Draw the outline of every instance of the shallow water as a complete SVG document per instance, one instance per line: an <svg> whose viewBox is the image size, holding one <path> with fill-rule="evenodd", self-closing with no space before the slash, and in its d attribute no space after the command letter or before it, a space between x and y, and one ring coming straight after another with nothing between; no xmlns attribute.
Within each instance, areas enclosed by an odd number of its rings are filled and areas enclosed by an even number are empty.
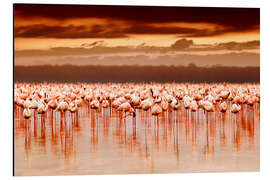
<svg viewBox="0 0 270 180"><path fill-rule="evenodd" d="M23 109L15 105L14 114L14 153L15 162L14 167L16 176L27 175L56 175L101 174L148 173L206 172L249 171L258 171L260 162L260 107L258 103L253 107L243 105L241 113L235 114L228 112L224 114L217 112L205 113L201 110L194 113L183 108L176 111L170 111L164 112L157 117L152 116L150 112L136 110L136 118L128 114L117 112L109 108L98 110L89 109L87 105L82 106L76 114L68 112L64 114L51 110L42 115L36 113L30 119L25 120L22 115Z"/></svg>

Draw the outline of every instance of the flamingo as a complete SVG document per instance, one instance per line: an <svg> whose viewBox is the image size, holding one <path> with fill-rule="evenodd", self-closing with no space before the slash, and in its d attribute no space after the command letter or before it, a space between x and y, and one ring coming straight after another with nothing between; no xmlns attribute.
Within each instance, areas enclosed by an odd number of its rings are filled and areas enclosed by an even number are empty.
<svg viewBox="0 0 270 180"><path fill-rule="evenodd" d="M23 117L27 119L31 117L31 110L29 108L25 108L23 112Z"/></svg>
<svg viewBox="0 0 270 180"><path fill-rule="evenodd" d="M76 103L73 102L69 103L69 105L68 110L72 113L76 112L78 109L78 107Z"/></svg>
<svg viewBox="0 0 270 180"><path fill-rule="evenodd" d="M24 102L24 106L23 104L24 108L28 109L31 108L32 104L30 100L27 98Z"/></svg>
<svg viewBox="0 0 270 180"><path fill-rule="evenodd" d="M255 96L251 96L247 98L247 104L251 106L253 106L256 102L256 97Z"/></svg>
<svg viewBox="0 0 270 180"><path fill-rule="evenodd" d="M56 109L58 105L57 104L57 100L55 99L51 99L48 103L48 107L52 109Z"/></svg>
<svg viewBox="0 0 270 180"><path fill-rule="evenodd" d="M131 106L130 111L141 108L145 111L151 108L152 109L157 103L166 114L170 105L175 111L182 106L187 109L191 109L191 111L197 111L198 108L202 108L207 112L215 111L215 105L218 101L218 111L226 112L228 108L228 103L232 103L231 111L237 112L241 110L237 110L236 106L241 108L244 103L252 107L255 103L260 103L260 92L258 84L202 84L189 84L167 83L163 84L155 83L149 83L137 84L133 83L119 84L107 83L109 84L89 84L85 83L77 84L70 83L66 84L58 83L60 84L53 83L37 84L15 83L14 96L14 102L16 106L22 107L25 109L32 109L36 112L40 113L44 113L49 109L56 109L59 111L64 112L68 110L72 112L78 110L79 107L83 106L83 101L87 102L92 109L98 109L101 107L105 108L109 107L117 110L122 109L123 104L128 104ZM184 103L179 103L181 99Z"/></svg>
<svg viewBox="0 0 270 180"><path fill-rule="evenodd" d="M227 99L229 97L230 93L229 91L225 90L224 90L220 92L220 96L224 99Z"/></svg>
<svg viewBox="0 0 270 180"><path fill-rule="evenodd" d="M157 116L161 113L162 113L162 109L160 105L156 103L154 106L153 105L151 109L152 115Z"/></svg>
<svg viewBox="0 0 270 180"><path fill-rule="evenodd" d="M130 97L130 102L134 107L138 107L140 105L141 101L139 97L140 96L135 95L137 94L132 94Z"/></svg>
<svg viewBox="0 0 270 180"><path fill-rule="evenodd" d="M32 109L38 109L39 103L38 101L34 99L34 100L31 101L31 104L29 108Z"/></svg>
<svg viewBox="0 0 270 180"><path fill-rule="evenodd" d="M57 107L57 110L61 111L62 112L63 112L67 111L69 107L67 102L65 101L60 101Z"/></svg>
<svg viewBox="0 0 270 180"><path fill-rule="evenodd" d="M192 112L193 110L193 112L198 110L198 105L196 101L194 100L192 100L190 104L190 108Z"/></svg>
<svg viewBox="0 0 270 180"><path fill-rule="evenodd" d="M48 107L45 103L40 102L38 105L37 111L39 114L43 114L47 111Z"/></svg>
<svg viewBox="0 0 270 180"><path fill-rule="evenodd" d="M241 106L238 104L233 104L231 108L231 112L233 113L237 113L241 110Z"/></svg>
<svg viewBox="0 0 270 180"><path fill-rule="evenodd" d="M104 108L108 108L109 106L109 101L105 99L102 101L102 107Z"/></svg>
<svg viewBox="0 0 270 180"><path fill-rule="evenodd" d="M213 112L215 109L213 103L209 101L204 101L203 104L202 103L204 109L208 112Z"/></svg>
<svg viewBox="0 0 270 180"><path fill-rule="evenodd" d="M130 111L132 107L131 106L129 103L130 102L125 102L120 105L119 106L117 109L119 111Z"/></svg>
<svg viewBox="0 0 270 180"><path fill-rule="evenodd" d="M170 102L171 107L175 110L179 110L177 109L179 108L181 104L180 105L179 101L177 101L174 97L171 103Z"/></svg>
<svg viewBox="0 0 270 180"><path fill-rule="evenodd" d="M153 101L150 99L145 99L147 100L143 100L141 103L141 106L143 110L148 111L146 110L150 109L153 104Z"/></svg>
<svg viewBox="0 0 270 180"><path fill-rule="evenodd" d="M169 105L167 101L163 99L161 102L161 106L163 111L167 111L168 107L168 105Z"/></svg>
<svg viewBox="0 0 270 180"><path fill-rule="evenodd" d="M220 111L222 112L226 112L228 107L227 108L227 104L224 100L224 102L222 102L219 106Z"/></svg>
<svg viewBox="0 0 270 180"><path fill-rule="evenodd" d="M100 103L97 99L93 99L95 100L92 100L90 104L90 108L95 109L99 109L100 105Z"/></svg>

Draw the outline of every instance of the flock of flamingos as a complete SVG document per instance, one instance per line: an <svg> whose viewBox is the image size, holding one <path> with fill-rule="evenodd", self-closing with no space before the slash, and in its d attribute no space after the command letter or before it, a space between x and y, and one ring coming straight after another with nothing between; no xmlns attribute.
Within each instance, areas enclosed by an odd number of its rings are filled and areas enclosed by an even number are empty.
<svg viewBox="0 0 270 180"><path fill-rule="evenodd" d="M14 103L23 108L23 117L27 119L32 116L33 111L37 111L38 114L43 114L51 109L64 115L67 110L74 114L83 104L87 104L89 108L95 109L108 108L114 109L120 112L125 112L125 115L129 115L136 116L136 109L141 109L145 111L151 111L153 116L157 116L164 111L178 110L182 105L187 110L195 112L202 108L206 112L212 112L216 111L222 113L229 111L233 113L238 113L241 109L242 105L246 104L252 106L260 102L260 97L259 84L229 84L225 83L215 84L217 83L209 84L167 83L143 83L139 84L131 83L112 83L102 84L98 83L94 84L80 83L39 83L35 84L21 83L15 83L14 98Z"/></svg>

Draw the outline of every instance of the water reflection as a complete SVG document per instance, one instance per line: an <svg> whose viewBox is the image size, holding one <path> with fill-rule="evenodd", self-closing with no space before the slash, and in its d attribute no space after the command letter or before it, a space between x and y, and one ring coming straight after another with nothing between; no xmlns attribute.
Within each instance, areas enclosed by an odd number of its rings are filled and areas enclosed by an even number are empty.
<svg viewBox="0 0 270 180"><path fill-rule="evenodd" d="M62 113L51 110L42 115L36 114L26 121L22 116L22 109L16 106L14 110L15 116L15 175L49 175L72 174L93 174L116 173L149 173L172 172L217 171L259 170L259 141L260 107L258 103L253 107L243 105L239 114L213 112L209 113L202 110L195 112L183 109L177 111L169 110L156 117L152 116L150 112L137 109L135 118L127 114L121 113L109 108L97 110L90 109L86 104L76 113L72 114L68 112Z"/></svg>

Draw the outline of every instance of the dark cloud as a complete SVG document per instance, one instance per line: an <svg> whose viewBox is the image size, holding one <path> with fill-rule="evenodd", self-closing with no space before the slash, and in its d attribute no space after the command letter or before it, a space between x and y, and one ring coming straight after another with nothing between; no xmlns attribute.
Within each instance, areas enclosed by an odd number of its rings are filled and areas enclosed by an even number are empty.
<svg viewBox="0 0 270 180"><path fill-rule="evenodd" d="M220 49L235 50L252 49L256 49L260 47L260 41L254 40L256 41L241 42L243 43L233 42L221 43L216 46L217 49Z"/></svg>
<svg viewBox="0 0 270 180"><path fill-rule="evenodd" d="M88 47L89 48L90 47L91 48L99 46L104 46L107 44L103 41L102 40L98 41L95 41L91 43L84 43L80 45L83 47Z"/></svg>
<svg viewBox="0 0 270 180"><path fill-rule="evenodd" d="M70 27L52 26L48 26L41 24L38 24L34 25L24 26L16 27L15 30L15 37L37 37L44 36L48 35L48 36L56 34L60 34L58 33L65 31L70 28L74 28L72 26Z"/></svg>
<svg viewBox="0 0 270 180"><path fill-rule="evenodd" d="M57 26L36 25L24 27L16 27L15 32L15 37L41 37L68 38L108 38L125 37L129 34L178 34L179 37L198 37L213 36L231 32L241 32L255 30L259 30L260 22L260 8L221 8L199 7L169 7L147 6L115 6L93 5L51 5L15 4L14 7L15 22L17 18L31 21L31 18L36 17L45 17L60 20L78 18L104 18L110 20L109 22L114 22L114 20L122 20L126 24L125 28L121 26L114 26L113 24L101 25L96 25L90 28L86 26L69 26L65 27ZM151 23L168 23L171 22L204 23L210 23L223 26L225 28L219 29L200 29L184 27L168 27L164 26L158 27L154 27L148 24Z"/></svg>
<svg viewBox="0 0 270 180"><path fill-rule="evenodd" d="M133 26L132 26L123 30L123 33L132 34L192 34L190 33L194 34L202 32L201 31L197 29L193 28L177 27L155 27L148 25L135 25Z"/></svg>
<svg viewBox="0 0 270 180"><path fill-rule="evenodd" d="M131 25L127 27L125 26L116 26L111 24L97 25L90 26L82 25L74 26L76 25L62 26L52 26L41 24L34 24L36 25L21 26L15 27L15 37L33 37L56 38L122 38L129 37L130 34L151 34L151 35L155 34L172 35L170 34L176 35L181 38L186 37L206 37L218 35L230 32L237 32L238 30L230 27L222 29L214 28L209 29L205 28L206 29L201 29L182 27L156 27L154 26L141 24Z"/></svg>
<svg viewBox="0 0 270 180"><path fill-rule="evenodd" d="M79 17L87 17L108 18L121 19L133 21L146 22L173 22L177 21L186 22L206 22L226 25L230 25L239 26L239 28L246 28L260 23L260 8L224 8L202 7L188 7L144 6L120 6L98 5L52 5L30 4L15 4L15 15L22 17L46 17L60 19L65 19Z"/></svg>
<svg viewBox="0 0 270 180"><path fill-rule="evenodd" d="M120 26L111 28L111 25L101 25L87 26L83 25L77 26L73 25L65 26L52 26L41 24L34 25L24 26L15 27L15 37L35 37L58 38L120 38L127 37L131 34L178 34L179 37L190 37L207 36L219 34L219 32L211 31L209 33L207 29L201 30L193 28L177 27L155 27L148 25L139 24L137 25L133 25L129 27L122 27Z"/></svg>
<svg viewBox="0 0 270 180"><path fill-rule="evenodd" d="M14 32L15 30L15 37L26 37L24 38L31 37L53 38L119 38L128 37L122 33L118 32L113 29L109 31L107 31L108 27L107 26L95 25L91 27L81 25L79 26L70 25L68 26L50 26L42 24L39 24L35 25L23 26L15 27Z"/></svg>
<svg viewBox="0 0 270 180"><path fill-rule="evenodd" d="M178 40L174 43L171 45L171 48L176 50L180 50L188 48L195 43L192 41L194 40L180 39Z"/></svg>
<svg viewBox="0 0 270 180"><path fill-rule="evenodd" d="M158 27L147 25L141 24L137 24L123 30L122 29L122 33L127 34L177 34L179 38L180 37L205 37L214 36L230 32L235 32L240 31L237 29L232 27L228 27L223 29L213 28L215 29L206 29L208 28L202 29L200 27L200 29L184 27L168 27L164 26L162 27Z"/></svg>

